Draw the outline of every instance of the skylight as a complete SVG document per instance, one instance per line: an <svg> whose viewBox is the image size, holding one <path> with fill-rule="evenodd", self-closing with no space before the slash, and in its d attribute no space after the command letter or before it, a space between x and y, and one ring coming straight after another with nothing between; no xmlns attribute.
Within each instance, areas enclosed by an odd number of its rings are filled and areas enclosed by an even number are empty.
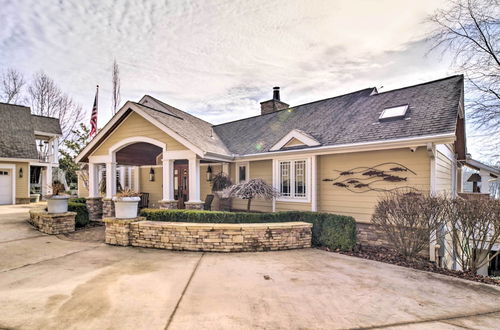
<svg viewBox="0 0 500 330"><path fill-rule="evenodd" d="M400 118L404 117L405 116L408 109L408 104L404 105L402 105L394 107L386 108L384 109L379 118L379 120L387 119Z"/></svg>

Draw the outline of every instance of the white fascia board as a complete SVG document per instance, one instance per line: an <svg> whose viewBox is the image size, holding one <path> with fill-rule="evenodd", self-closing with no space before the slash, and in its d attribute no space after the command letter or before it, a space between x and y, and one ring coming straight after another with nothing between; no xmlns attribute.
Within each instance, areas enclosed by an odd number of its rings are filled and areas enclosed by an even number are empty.
<svg viewBox="0 0 500 330"><path fill-rule="evenodd" d="M294 138L300 141L306 145L310 147L314 147L322 144L311 136L299 130L295 129L293 129L286 135L282 138L274 145L270 148L270 151L275 151L279 150L284 146L291 140Z"/></svg>
<svg viewBox="0 0 500 330"><path fill-rule="evenodd" d="M484 170L493 174L500 176L500 170L473 159L471 158L467 158L466 162L465 160L465 165L467 165Z"/></svg>
<svg viewBox="0 0 500 330"><path fill-rule="evenodd" d="M444 144L454 142L456 137L454 133L446 133L448 134L431 135L400 139L385 140L339 145L314 147L305 149L293 150L287 150L275 152L271 152L241 155L235 158L236 160L243 159L250 159L254 160L263 159L268 159L276 156L290 154L314 154L318 155L322 154L343 153L393 149L408 147L426 146L429 143L437 143Z"/></svg>
<svg viewBox="0 0 500 330"><path fill-rule="evenodd" d="M4 162L21 162L21 163L25 162L29 163L34 162L39 162L39 160L37 159L31 159L13 158L6 158L0 157L0 161Z"/></svg>
<svg viewBox="0 0 500 330"><path fill-rule="evenodd" d="M76 164L82 161L81 160L101 139L111 128L114 124L120 120L127 111L133 104L128 100L122 107L111 119L94 137L89 143L79 154L75 159Z"/></svg>

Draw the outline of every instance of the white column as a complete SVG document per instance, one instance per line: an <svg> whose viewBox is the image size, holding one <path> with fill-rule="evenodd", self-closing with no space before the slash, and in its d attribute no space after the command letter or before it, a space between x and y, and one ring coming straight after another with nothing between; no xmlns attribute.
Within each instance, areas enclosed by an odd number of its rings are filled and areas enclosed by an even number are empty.
<svg viewBox="0 0 500 330"><path fill-rule="evenodd" d="M106 165L106 198L112 198L116 193L116 163L114 162L107 162Z"/></svg>
<svg viewBox="0 0 500 330"><path fill-rule="evenodd" d="M98 184L99 186L98 171L97 164L93 163L89 163L88 166L88 183L89 197L98 197Z"/></svg>
<svg viewBox="0 0 500 330"><path fill-rule="evenodd" d="M125 187L125 167L121 166L120 169L120 184L123 190Z"/></svg>
<svg viewBox="0 0 500 330"><path fill-rule="evenodd" d="M189 167L189 202L201 202L200 197L200 160L194 157L188 159Z"/></svg>
<svg viewBox="0 0 500 330"><path fill-rule="evenodd" d="M480 192L485 194L489 194L490 192L490 182L489 184L490 177L490 173L482 169L481 168L479 175L480 173L481 179L481 185Z"/></svg>
<svg viewBox="0 0 500 330"><path fill-rule="evenodd" d="M317 210L317 160L317 156L315 155L311 157L311 165L310 163L311 171L311 186L310 184L311 190L311 211L316 212Z"/></svg>
<svg viewBox="0 0 500 330"><path fill-rule="evenodd" d="M135 166L133 170L134 172L134 181L133 186L135 191L139 192L141 191L140 186L140 168L139 166Z"/></svg>
<svg viewBox="0 0 500 330"><path fill-rule="evenodd" d="M52 194L52 166L48 165L46 168L45 176L46 182L45 184L47 188L47 194Z"/></svg>
<svg viewBox="0 0 500 330"><path fill-rule="evenodd" d="M174 160L163 158L162 176L163 180L162 191L162 201L174 201Z"/></svg>
<svg viewBox="0 0 500 330"><path fill-rule="evenodd" d="M58 152L59 144L59 139L58 137L54 137L52 142L53 150L52 162L57 163L59 159L59 150Z"/></svg>

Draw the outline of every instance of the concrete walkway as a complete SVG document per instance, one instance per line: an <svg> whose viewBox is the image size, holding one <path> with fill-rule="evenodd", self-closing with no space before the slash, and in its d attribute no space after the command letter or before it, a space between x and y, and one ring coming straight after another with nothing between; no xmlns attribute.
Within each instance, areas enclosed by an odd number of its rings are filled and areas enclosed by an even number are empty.
<svg viewBox="0 0 500 330"><path fill-rule="evenodd" d="M108 246L99 242L71 240L44 235L34 230L26 223L28 206L0 206L0 329L262 329L367 329L372 328L409 329L498 329L500 322L500 290L495 287L313 249L266 253L219 254L184 252L170 252L161 250Z"/></svg>

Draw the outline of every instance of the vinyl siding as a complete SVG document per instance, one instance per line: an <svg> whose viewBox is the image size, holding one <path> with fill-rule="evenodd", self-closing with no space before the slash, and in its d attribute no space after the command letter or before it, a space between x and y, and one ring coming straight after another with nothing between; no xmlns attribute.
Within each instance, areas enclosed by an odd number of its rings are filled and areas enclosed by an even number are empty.
<svg viewBox="0 0 500 330"><path fill-rule="evenodd" d="M141 136L143 136L158 140L167 144L167 151L178 150L186 150L187 148L183 145L168 135L135 112L132 112L122 123L122 124L113 131L107 138L92 154L93 156L102 155L108 155L109 148L115 144L126 138Z"/></svg>
<svg viewBox="0 0 500 330"><path fill-rule="evenodd" d="M2 164L14 164L16 167L14 171L15 172L10 175L14 175L16 180L15 195L16 198L29 198L30 193L28 185L29 175L29 163L25 162L0 162L0 169ZM19 171L22 167L23 177L19 179ZM12 171L12 168L7 171Z"/></svg>
<svg viewBox="0 0 500 330"><path fill-rule="evenodd" d="M341 171L347 171L359 166L373 166L387 162L397 162L416 172L416 176L409 173L399 175L408 177L407 181L397 182L381 182L376 184L378 188L391 189L396 187L411 186L423 191L429 191L430 185L430 159L425 148L420 147L416 152L411 152L408 148L392 150L328 155L318 156L318 211L323 212L328 212L352 216L359 222L371 222L371 217L378 200L385 193L372 191L362 193L350 192L345 188L333 186L331 182L324 182L323 179L328 178L335 178L339 174L334 170Z"/></svg>
<svg viewBox="0 0 500 330"><path fill-rule="evenodd" d="M264 180L267 184L272 185L272 160L264 160L262 161L251 161L250 164L249 175L250 173L250 179L256 178L260 178ZM266 212L272 212L272 200L256 199L251 201L251 210L255 211ZM234 198L232 202L232 208L240 210L246 210L247 204L247 200L245 200ZM231 164L231 173L234 181L235 164Z"/></svg>
<svg viewBox="0 0 500 330"><path fill-rule="evenodd" d="M453 169L452 161L443 154L437 150L435 159L436 173L436 192L442 194L447 194L451 193L452 189L452 167Z"/></svg>
<svg viewBox="0 0 500 330"><path fill-rule="evenodd" d="M149 181L149 172L151 167L140 167L139 172L140 172L139 185L139 192L144 192L149 193L149 208L158 208L158 201L162 200L162 184L163 180L162 175L162 167L154 167L155 177L155 181Z"/></svg>
<svg viewBox="0 0 500 330"><path fill-rule="evenodd" d="M311 211L311 203L295 202L278 202L277 200L276 205L276 210L277 212L282 211Z"/></svg>
<svg viewBox="0 0 500 330"><path fill-rule="evenodd" d="M208 194L212 194L212 187L211 182L206 181L206 173L208 166L204 165L200 167L200 199L205 202L206 197ZM222 166L220 165L210 165L212 169L212 174L215 175L221 172L222 170Z"/></svg>

